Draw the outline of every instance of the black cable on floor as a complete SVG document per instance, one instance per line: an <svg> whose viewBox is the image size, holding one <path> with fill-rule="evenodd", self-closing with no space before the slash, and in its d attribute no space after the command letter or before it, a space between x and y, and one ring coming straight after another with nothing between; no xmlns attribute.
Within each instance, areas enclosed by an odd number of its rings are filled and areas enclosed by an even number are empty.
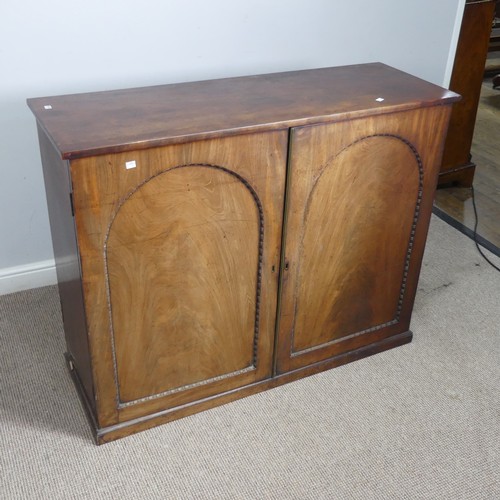
<svg viewBox="0 0 500 500"><path fill-rule="evenodd" d="M474 211L475 221L473 233L473 238L476 246L479 252L484 259L495 269L500 272L500 268L490 261L488 257L484 253L481 248L477 240L478 215L477 210L475 199L475 194L473 185L471 187L472 201Z"/></svg>

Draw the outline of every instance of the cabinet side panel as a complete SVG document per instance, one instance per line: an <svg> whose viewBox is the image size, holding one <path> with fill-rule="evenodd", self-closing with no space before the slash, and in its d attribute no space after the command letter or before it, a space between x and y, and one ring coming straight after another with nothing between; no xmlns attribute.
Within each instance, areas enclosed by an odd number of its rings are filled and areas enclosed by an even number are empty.
<svg viewBox="0 0 500 500"><path fill-rule="evenodd" d="M68 351L71 357L89 403L95 408L95 403L88 340L80 271L79 256L70 198L71 186L67 161L62 160L59 154L42 129L38 126L38 131L44 178L57 276L66 343Z"/></svg>

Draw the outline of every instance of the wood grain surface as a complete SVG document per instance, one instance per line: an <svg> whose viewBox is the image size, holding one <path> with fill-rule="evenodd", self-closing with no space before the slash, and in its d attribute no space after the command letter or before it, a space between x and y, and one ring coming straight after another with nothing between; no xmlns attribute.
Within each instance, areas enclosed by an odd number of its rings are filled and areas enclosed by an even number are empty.
<svg viewBox="0 0 500 500"><path fill-rule="evenodd" d="M366 116L451 102L459 98L456 94L380 63L298 71L133 89L31 99L27 102L37 118L65 158L71 158L152 147L209 138L283 128L325 121L338 121L361 115Z"/></svg>
<svg viewBox="0 0 500 500"><path fill-rule="evenodd" d="M383 119L371 118L327 125L308 126L292 130L282 292L280 314L277 371L282 373L408 330L411 310L419 271L442 148L442 136L447 123L448 109L436 108L388 115Z"/></svg>
<svg viewBox="0 0 500 500"><path fill-rule="evenodd" d="M239 178L215 166L192 165L166 171L138 187L121 205L110 227L106 245L107 268L120 396L122 402L135 400L217 377L254 367L254 338L258 333L255 323L258 312L260 259L261 211L252 193Z"/></svg>
<svg viewBox="0 0 500 500"><path fill-rule="evenodd" d="M294 270L297 274L293 352L300 351L395 320L397 315L406 262L409 241L419 196L419 166L415 154L405 142L396 136L368 136L349 145L325 164L315 158L322 155L320 149L336 131L327 126L308 128L292 143L296 154L293 161L314 171L305 175L312 180L311 192L303 193L304 182L292 184L290 204L292 210L295 203L305 208L298 239L290 241L290 252L295 241L299 244L297 263ZM308 164L303 161L307 155L313 160ZM294 227L291 219L288 228L292 234ZM305 177L303 170L298 175Z"/></svg>
<svg viewBox="0 0 500 500"><path fill-rule="evenodd" d="M99 426L105 426L253 382L271 376L278 280L279 263L288 131L278 131L119 154L105 155L72 161L71 169L74 188L75 216L82 259L82 276L96 391L99 402ZM128 161L136 161L136 168L126 169ZM257 299L261 307L256 311Z"/></svg>

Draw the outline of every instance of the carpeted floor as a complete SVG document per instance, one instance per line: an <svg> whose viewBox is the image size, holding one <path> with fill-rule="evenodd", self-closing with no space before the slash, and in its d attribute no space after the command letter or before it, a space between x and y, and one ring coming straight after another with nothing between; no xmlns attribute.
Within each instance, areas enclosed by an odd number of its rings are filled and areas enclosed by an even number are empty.
<svg viewBox="0 0 500 500"><path fill-rule="evenodd" d="M64 347L56 286L0 297L0 499L393 499L500 499L500 276L477 253L471 240L440 220L433 218L412 324L414 343L336 369L100 447L96 447L63 360Z"/></svg>

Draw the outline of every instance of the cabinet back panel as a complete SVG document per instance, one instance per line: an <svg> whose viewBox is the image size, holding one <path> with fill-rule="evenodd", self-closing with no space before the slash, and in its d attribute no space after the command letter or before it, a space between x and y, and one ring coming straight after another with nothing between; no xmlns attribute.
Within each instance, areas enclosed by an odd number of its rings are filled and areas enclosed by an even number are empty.
<svg viewBox="0 0 500 500"><path fill-rule="evenodd" d="M147 181L123 202L110 227L106 245L106 254L112 323L121 402L127 402L197 383L253 367L257 288L259 267L261 213L252 193L237 176L214 166L193 165L169 170Z"/></svg>

